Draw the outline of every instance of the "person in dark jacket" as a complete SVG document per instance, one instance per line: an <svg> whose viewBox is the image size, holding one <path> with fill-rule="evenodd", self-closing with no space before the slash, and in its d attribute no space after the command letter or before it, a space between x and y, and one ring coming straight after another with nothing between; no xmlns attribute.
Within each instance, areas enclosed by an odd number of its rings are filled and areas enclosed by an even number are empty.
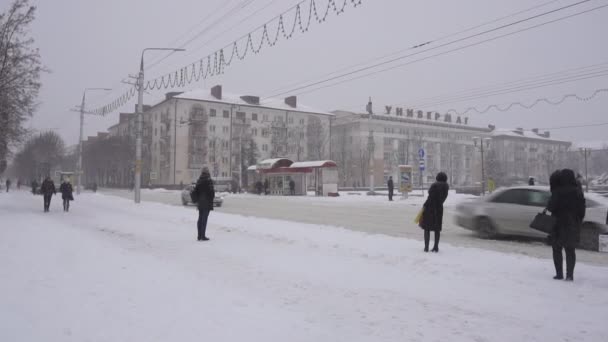
<svg viewBox="0 0 608 342"><path fill-rule="evenodd" d="M49 213L50 203L53 195L57 193L56 188L53 181L52 181L50 177L47 177L43 182L41 186L41 192L43 196L44 200L44 211Z"/></svg>
<svg viewBox="0 0 608 342"><path fill-rule="evenodd" d="M584 195L580 188L578 187L574 172L569 169L564 169L559 172L559 182L552 187L552 194L547 208L556 219L556 221L551 237L553 252L553 256L556 273L554 279L563 279L563 262L562 249L566 250L566 281L573 281L573 273L576 261L575 248L580 239L580 230L585 214L585 200Z"/></svg>
<svg viewBox="0 0 608 342"><path fill-rule="evenodd" d="M10 192L9 191L11 183L10 179L7 179L6 182L6 192Z"/></svg>
<svg viewBox="0 0 608 342"><path fill-rule="evenodd" d="M390 176L387 183L388 187L388 192L389 201L393 201L394 187L394 183L392 177L393 176Z"/></svg>
<svg viewBox="0 0 608 342"><path fill-rule="evenodd" d="M428 253L429 247L430 231L434 231L434 246L431 252L438 252L438 246L440 238L440 233L442 229L443 205L448 195L449 187L447 183L447 175L443 172L439 172L436 177L436 182L432 184L428 191L428 197L424 204L422 218L419 224L424 231L425 246L424 251Z"/></svg>
<svg viewBox="0 0 608 342"><path fill-rule="evenodd" d="M529 177L528 185L530 186L534 186L535 184L535 178L533 177Z"/></svg>
<svg viewBox="0 0 608 342"><path fill-rule="evenodd" d="M63 207L65 212L69 212L69 204L72 199L73 201L73 188L69 181L65 180L61 185L60 187L60 191L62 195L63 203Z"/></svg>
<svg viewBox="0 0 608 342"><path fill-rule="evenodd" d="M289 180L290 195L292 195L292 196L296 194L295 191L295 185L296 185L294 180L292 179Z"/></svg>
<svg viewBox="0 0 608 342"><path fill-rule="evenodd" d="M209 239L206 235L206 230L208 218L211 210L213 210L213 200L215 196L215 193L212 179L208 168L204 167L195 187L191 195L193 202L196 202L199 213L197 224L198 236L197 241L208 241Z"/></svg>
<svg viewBox="0 0 608 342"><path fill-rule="evenodd" d="M265 179L264 182L264 194L267 195L269 194L269 183L268 179Z"/></svg>

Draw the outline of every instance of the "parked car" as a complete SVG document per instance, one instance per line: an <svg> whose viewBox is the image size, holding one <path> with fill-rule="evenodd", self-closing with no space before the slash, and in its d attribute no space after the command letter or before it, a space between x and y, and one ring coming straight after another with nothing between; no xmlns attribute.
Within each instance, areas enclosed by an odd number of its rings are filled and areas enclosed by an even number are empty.
<svg viewBox="0 0 608 342"><path fill-rule="evenodd" d="M515 236L522 236L536 238L546 238L547 234L529 227L536 214L542 211L547 205L551 195L549 187L539 186L516 186L518 187L502 188L485 197L464 202L457 206L455 218L457 225L476 232L482 237L489 238L502 235ZM581 232L581 242L590 243L594 245L587 248L597 250L597 234L608 233L606 223L608 207L608 201L601 196L593 193L585 193L587 211Z"/></svg>
<svg viewBox="0 0 608 342"><path fill-rule="evenodd" d="M186 206L190 204L195 204L192 201L190 194L196 185L194 183L187 186L182 190L181 195L182 205ZM221 207L223 203L223 198L220 196L216 195L214 198L213 203L214 207Z"/></svg>

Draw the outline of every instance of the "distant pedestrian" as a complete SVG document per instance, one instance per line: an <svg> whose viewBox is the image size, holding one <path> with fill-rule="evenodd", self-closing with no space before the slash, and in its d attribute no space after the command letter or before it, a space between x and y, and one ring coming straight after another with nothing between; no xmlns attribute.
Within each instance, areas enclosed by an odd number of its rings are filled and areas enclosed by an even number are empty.
<svg viewBox="0 0 608 342"><path fill-rule="evenodd" d="M64 180L60 187L60 191L62 195L63 205L64 211L67 212L69 211L69 207L70 203L74 198L73 197L73 188L69 181L68 180Z"/></svg>
<svg viewBox="0 0 608 342"><path fill-rule="evenodd" d="M269 183L268 179L265 179L264 182L264 191L265 195L268 195L269 193Z"/></svg>
<svg viewBox="0 0 608 342"><path fill-rule="evenodd" d="M442 229L443 208L443 204L448 196L449 186L447 183L447 175L443 172L439 172L436 177L436 182L432 184L428 191L428 197L424 204L422 218L419 224L424 231L425 252L429 251L430 232L434 230L434 246L431 252L439 252L438 246L440 238L440 233Z"/></svg>
<svg viewBox="0 0 608 342"><path fill-rule="evenodd" d="M20 190L21 185L21 181L19 178L17 181L17 189Z"/></svg>
<svg viewBox="0 0 608 342"><path fill-rule="evenodd" d="M258 195L261 195L263 191L263 186L262 182L258 180L255 184L255 188Z"/></svg>
<svg viewBox="0 0 608 342"><path fill-rule="evenodd" d="M290 191L290 195L295 195L295 181L292 179L290 179L289 184Z"/></svg>
<svg viewBox="0 0 608 342"><path fill-rule="evenodd" d="M10 179L7 178L6 183L6 192L9 192L10 187L11 183Z"/></svg>
<svg viewBox="0 0 608 342"><path fill-rule="evenodd" d="M578 185L573 171L569 169L564 169L552 175L553 181L551 188L552 194L547 208L555 218L556 222L550 237L552 243L554 264L556 271L555 279L563 279L563 260L562 249L565 249L566 255L566 281L573 281L573 276L576 260L575 248L580 239L580 231L586 210L584 194Z"/></svg>
<svg viewBox="0 0 608 342"><path fill-rule="evenodd" d="M206 236L206 232L208 217L213 208L213 202L215 194L213 183L208 168L204 167L195 187L191 193L191 198L193 202L197 204L199 214L197 224L198 236L197 241L207 241L210 239Z"/></svg>
<svg viewBox="0 0 608 342"><path fill-rule="evenodd" d="M535 178L533 177L529 177L528 184L530 186L535 186Z"/></svg>
<svg viewBox="0 0 608 342"><path fill-rule="evenodd" d="M394 183L392 177L393 176L389 176L388 183L388 193L389 201L393 201L394 185Z"/></svg>
<svg viewBox="0 0 608 342"><path fill-rule="evenodd" d="M43 194L44 202L44 211L48 213L50 209L50 205L52 197L57 192L54 183L49 176L43 182L41 186L41 193Z"/></svg>
<svg viewBox="0 0 608 342"><path fill-rule="evenodd" d="M97 183L95 181L92 185L92 189L95 193L97 191L98 187Z"/></svg>
<svg viewBox="0 0 608 342"><path fill-rule="evenodd" d="M32 192L35 196L37 194L38 186L39 186L38 182L34 179L33 181L32 179L31 186Z"/></svg>

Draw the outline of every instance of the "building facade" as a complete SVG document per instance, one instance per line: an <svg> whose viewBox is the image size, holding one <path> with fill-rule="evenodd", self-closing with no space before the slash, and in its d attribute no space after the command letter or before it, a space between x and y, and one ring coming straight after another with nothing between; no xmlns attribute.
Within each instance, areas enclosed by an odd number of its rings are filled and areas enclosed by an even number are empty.
<svg viewBox="0 0 608 342"><path fill-rule="evenodd" d="M257 96L239 96L224 94L221 86L215 86L210 91L198 90L182 93L168 93L165 100L149 109L145 115L149 118L151 138L150 146L150 182L155 185L171 185L186 184L197 180L202 167L207 166L216 180L220 182L241 181L246 187L246 168L266 158L284 157L295 161L306 160L319 160L329 158L331 120L333 114L317 110L298 104L296 97L289 97L283 100L269 99L261 101Z"/></svg>
<svg viewBox="0 0 608 342"><path fill-rule="evenodd" d="M385 114L363 114L344 111L335 111L336 118L332 128L332 159L337 162L340 173L340 187L369 187L371 172L375 186L385 186L389 176L397 179L398 165L411 165L414 171L413 184L417 186L429 184L435 181L436 174L441 170L447 173L451 184L465 186L481 181L481 156L474 142L475 136L482 139L491 137L492 128L473 127L468 125L468 119L441 115L429 112L397 109L394 113L388 106ZM420 171L420 159L424 160L424 171ZM425 153L421 159L421 150Z"/></svg>

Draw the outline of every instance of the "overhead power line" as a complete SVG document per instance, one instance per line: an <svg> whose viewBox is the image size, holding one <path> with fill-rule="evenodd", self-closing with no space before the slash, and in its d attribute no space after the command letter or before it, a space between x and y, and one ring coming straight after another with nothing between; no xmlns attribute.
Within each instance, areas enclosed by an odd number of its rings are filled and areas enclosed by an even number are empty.
<svg viewBox="0 0 608 342"><path fill-rule="evenodd" d="M470 107L461 112L454 109L447 110L445 114L455 114L461 116L467 115L470 112L475 112L479 114L484 114L492 110L496 110L500 112L506 112L516 107L520 107L526 109L530 109L542 103L557 106L569 99L574 99L580 101L590 101L601 94L608 93L608 88L596 89L591 95L583 97L576 94L568 94L563 96L558 100L553 101L547 98L541 98L534 100L531 104L526 104L522 102L514 102L503 106L494 104L487 106L483 109L480 109L476 107Z"/></svg>
<svg viewBox="0 0 608 342"><path fill-rule="evenodd" d="M584 0L520 20L452 41L423 50L395 58L379 63L335 76L276 94L267 97L274 97L286 94L298 95L305 94L359 79L406 66L440 56L510 36L574 17L595 11L603 8L608 7L608 4L600 6L544 22L528 27L462 46L410 61L350 78L342 80L340 79L389 64L434 50L478 37L545 16L577 6L578 6L593 0ZM296 92L305 89L333 81L338 81L333 83L316 88L300 92Z"/></svg>

